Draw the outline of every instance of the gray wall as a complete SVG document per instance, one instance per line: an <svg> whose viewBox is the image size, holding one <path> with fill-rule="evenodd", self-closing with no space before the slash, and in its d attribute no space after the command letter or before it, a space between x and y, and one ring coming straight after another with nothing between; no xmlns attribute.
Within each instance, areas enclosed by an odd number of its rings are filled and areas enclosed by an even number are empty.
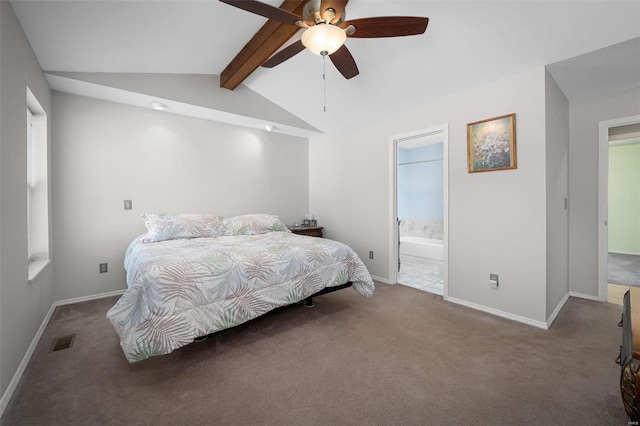
<svg viewBox="0 0 640 426"><path fill-rule="evenodd" d="M565 207L565 200L568 196L569 117L569 103L551 75L546 71L545 97L546 163L546 192L547 226L546 231L547 275L546 279L547 287L547 303L546 314L548 319L569 291L568 284L568 211Z"/></svg>
<svg viewBox="0 0 640 426"><path fill-rule="evenodd" d="M0 0L0 129L2 129L2 107L1 103L2 95L2 86L1 82L2 78L2 40L3 38L1 28L2 18L3 14L2 12L4 8L2 4L2 0ZM0 340L0 399L4 403L4 392L6 388L3 381L2 358L3 360L2 351L3 347L1 337ZM1 207L2 201L2 174L0 171L0 241L2 241L2 211ZM0 310L2 306L2 283L3 283L1 274L2 268L2 246L0 243ZM2 148L3 147L1 130L0 132L0 167L2 163ZM0 313L0 334L2 334L3 326L2 316ZM2 404L0 406L0 416L4 409Z"/></svg>
<svg viewBox="0 0 640 426"><path fill-rule="evenodd" d="M1 0L0 50L0 112L2 119L0 130L0 334L0 394L4 394L40 325L52 304L53 268L50 264L37 279L28 284L27 251L26 178L27 174L26 149L27 132L26 113L27 104L26 91L28 85L48 115L48 129L51 129L51 92L35 57L9 2Z"/></svg>
<svg viewBox="0 0 640 426"><path fill-rule="evenodd" d="M546 263L545 106L545 71L542 66L534 69L364 123L330 135L314 138L310 142L310 207L324 226L328 237L346 242L355 249L373 275L385 279L390 278L390 235L394 220L390 215L392 202L390 173L392 169L391 137L449 123L449 297L477 307L500 312L541 325L546 322ZM469 174L467 170L466 123L512 113L517 113L517 139L518 169ZM500 273L501 283L499 290L490 289L489 273ZM375 251L374 260L367 259L368 250Z"/></svg>
<svg viewBox="0 0 640 426"><path fill-rule="evenodd" d="M277 213L287 225L299 222L308 212L308 143L307 139L254 130L142 108L54 92L53 155L54 200L55 300L92 295L126 288L123 257L128 244L145 230L140 212L182 212L219 214L226 217L248 213ZM109 263L109 273L98 274L98 263ZM125 199L132 199L133 210L125 211L122 204Z"/></svg>
<svg viewBox="0 0 640 426"><path fill-rule="evenodd" d="M3 38L1 28L2 18L3 14L2 11L4 8L2 4L2 0L0 0L0 129L2 129L2 107L1 103L2 95L2 86L1 82L2 78L2 40ZM3 360L2 351L3 346L2 341L0 337L0 399L4 403L4 392L6 388L3 381L2 358ZM0 241L2 241L2 211L1 207L2 201L2 174L0 171ZM2 306L2 283L3 283L1 275L2 267L2 246L0 243L0 310ZM1 130L0 132L0 167L2 163L2 148L3 147ZM2 315L0 313L0 334L2 333L3 327ZM4 409L2 404L0 405L0 416Z"/></svg>
<svg viewBox="0 0 640 426"><path fill-rule="evenodd" d="M640 87L594 97L570 102L570 130L569 183L571 202L569 217L570 228L569 269L570 291L577 294L593 297L598 297L598 278L597 274L598 258L598 155L599 122L640 114Z"/></svg>

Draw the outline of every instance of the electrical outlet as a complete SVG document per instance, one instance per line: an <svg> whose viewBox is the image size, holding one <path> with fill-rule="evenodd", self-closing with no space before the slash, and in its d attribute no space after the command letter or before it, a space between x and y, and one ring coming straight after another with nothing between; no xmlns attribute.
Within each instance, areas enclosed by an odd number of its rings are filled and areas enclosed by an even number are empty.
<svg viewBox="0 0 640 426"><path fill-rule="evenodd" d="M132 210L132 200L124 200L124 209L127 210Z"/></svg>
<svg viewBox="0 0 640 426"><path fill-rule="evenodd" d="M373 251L369 251L369 259L374 259L374 253Z"/></svg>
<svg viewBox="0 0 640 426"><path fill-rule="evenodd" d="M490 287L496 289L498 288L499 284L499 278L498 274L490 274Z"/></svg>
<svg viewBox="0 0 640 426"><path fill-rule="evenodd" d="M99 266L99 273L107 273L108 271L108 264L106 263L100 263Z"/></svg>

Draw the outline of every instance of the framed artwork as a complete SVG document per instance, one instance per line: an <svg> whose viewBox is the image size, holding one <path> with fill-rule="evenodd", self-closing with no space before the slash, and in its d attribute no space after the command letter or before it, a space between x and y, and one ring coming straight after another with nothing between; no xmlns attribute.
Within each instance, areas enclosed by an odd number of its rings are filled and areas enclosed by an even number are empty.
<svg viewBox="0 0 640 426"><path fill-rule="evenodd" d="M517 168L516 157L516 113L506 115L475 122L467 124L467 135L468 169L468 173L513 169Z"/></svg>

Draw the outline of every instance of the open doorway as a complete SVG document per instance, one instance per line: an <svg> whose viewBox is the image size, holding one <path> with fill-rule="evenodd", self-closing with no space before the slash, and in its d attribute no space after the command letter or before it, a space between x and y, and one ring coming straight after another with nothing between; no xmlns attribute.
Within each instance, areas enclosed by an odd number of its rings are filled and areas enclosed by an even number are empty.
<svg viewBox="0 0 640 426"><path fill-rule="evenodd" d="M392 281L446 297L447 293L447 235L448 231L447 210L448 175L447 170L448 133L446 125L409 134L392 137L393 163L393 225L392 242L393 248Z"/></svg>
<svg viewBox="0 0 640 426"><path fill-rule="evenodd" d="M598 298L603 301L607 300L614 303L621 303L621 296L629 286L640 286L640 115L600 123L600 157L599 192L600 198L598 252Z"/></svg>

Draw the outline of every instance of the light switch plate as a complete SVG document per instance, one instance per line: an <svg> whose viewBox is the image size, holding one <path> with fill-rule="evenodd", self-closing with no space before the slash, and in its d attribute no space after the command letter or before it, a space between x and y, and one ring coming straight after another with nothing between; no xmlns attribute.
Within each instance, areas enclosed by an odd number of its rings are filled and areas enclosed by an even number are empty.
<svg viewBox="0 0 640 426"><path fill-rule="evenodd" d="M498 288L499 284L499 278L498 274L490 274L490 287L496 289Z"/></svg>

